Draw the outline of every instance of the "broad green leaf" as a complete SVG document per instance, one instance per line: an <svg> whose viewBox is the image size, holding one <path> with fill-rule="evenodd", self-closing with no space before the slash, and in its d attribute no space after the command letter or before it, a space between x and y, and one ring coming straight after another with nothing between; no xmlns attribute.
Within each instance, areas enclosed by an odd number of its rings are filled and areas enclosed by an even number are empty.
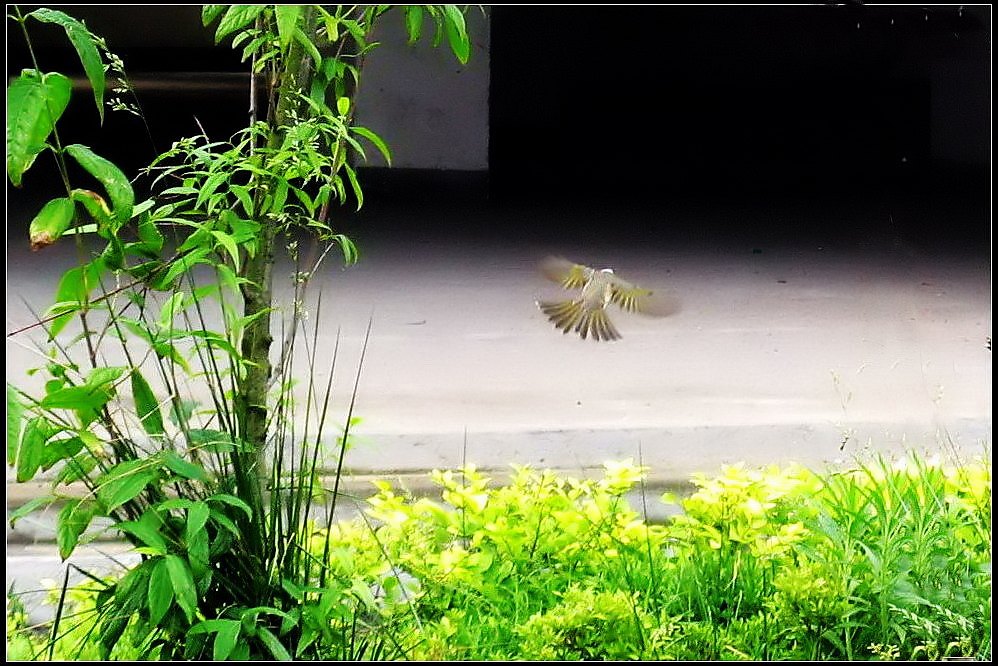
<svg viewBox="0 0 998 666"><path fill-rule="evenodd" d="M127 367L118 366L114 367L100 367L93 369L87 377L86 384L93 387L100 387L108 384L112 384L122 377L128 371Z"/></svg>
<svg viewBox="0 0 998 666"><path fill-rule="evenodd" d="M20 445L17 450L17 470L16 477L19 484L34 478L36 473L41 466L45 451L45 443L56 433L56 429L46 418L39 416L30 420L24 430L24 434L21 438Z"/></svg>
<svg viewBox="0 0 998 666"><path fill-rule="evenodd" d="M209 453L230 453L236 449L229 434L220 431L204 429L191 429L188 431L189 437L189 447Z"/></svg>
<svg viewBox="0 0 998 666"><path fill-rule="evenodd" d="M73 268L65 272L58 285L55 298L55 303L73 303L82 304L87 302L88 295L98 286L100 274L104 268L103 261L98 259L85 265ZM68 323L72 319L73 311L52 320L49 337L54 338Z"/></svg>
<svg viewBox="0 0 998 666"><path fill-rule="evenodd" d="M134 192L130 183L121 170L111 162L96 154L87 147L80 144L73 144L66 147L65 151L77 161L82 167L102 184L109 196L113 206L113 217L118 227L126 223L131 217L134 204Z"/></svg>
<svg viewBox="0 0 998 666"><path fill-rule="evenodd" d="M13 386L8 383L7 386L7 463L9 467L15 464L17 453L23 422L23 415L24 407L17 391Z"/></svg>
<svg viewBox="0 0 998 666"><path fill-rule="evenodd" d="M168 569L164 559L159 559L152 568L148 585L148 604L150 615L150 621L153 626L158 625L160 621L165 616L173 602L174 592Z"/></svg>
<svg viewBox="0 0 998 666"><path fill-rule="evenodd" d="M200 531L203 531L210 514L210 507L202 501L192 505L188 511L187 522L185 530L185 539L189 540Z"/></svg>
<svg viewBox="0 0 998 666"><path fill-rule="evenodd" d="M137 367L131 371L131 386L137 412L143 427L147 434L155 436L164 434L165 430L159 404L150 386Z"/></svg>
<svg viewBox="0 0 998 666"><path fill-rule="evenodd" d="M159 477L159 470L145 460L129 460L116 465L100 476L97 480L97 496L109 512L138 496L148 485Z"/></svg>
<svg viewBox="0 0 998 666"><path fill-rule="evenodd" d="M302 46L304 50L312 59L316 68L320 67L322 63L322 57L314 43L305 34L300 28L295 27L293 33L293 37Z"/></svg>
<svg viewBox="0 0 998 666"><path fill-rule="evenodd" d="M176 316L183 311L188 304L188 296L186 292L178 291L170 296L163 304L160 309L158 320L159 327L163 329L171 329Z"/></svg>
<svg viewBox="0 0 998 666"><path fill-rule="evenodd" d="M276 19L281 50L286 52L292 40L297 21L302 9L302 5L289 5L277 4L275 8Z"/></svg>
<svg viewBox="0 0 998 666"><path fill-rule="evenodd" d="M57 73L41 74L33 70L27 70L10 84L7 91L7 174L15 188L21 186L23 174L30 168L38 154L44 149L48 138L69 102L71 91L71 82L68 77Z"/></svg>
<svg viewBox="0 0 998 666"><path fill-rule="evenodd" d="M223 493L219 493L208 497L205 501L211 502L212 501L219 502L233 506L243 511L248 519L252 519L252 510L244 501L232 495Z"/></svg>
<svg viewBox="0 0 998 666"><path fill-rule="evenodd" d="M163 454L163 461L165 466L170 470L176 474L187 479L200 481L207 480L208 476L203 467L185 460L174 451L165 451Z"/></svg>
<svg viewBox="0 0 998 666"><path fill-rule="evenodd" d="M91 471L97 466L98 459L88 452L88 453L78 455L67 461L66 465L59 472L53 482L53 486L72 483L88 476Z"/></svg>
<svg viewBox="0 0 998 666"><path fill-rule="evenodd" d="M28 15L40 21L59 25L64 28L67 36L77 52L91 85L101 122L104 118L104 95L106 87L105 73L103 63L93 35L82 22L60 11L44 8L39 8Z"/></svg>
<svg viewBox="0 0 998 666"><path fill-rule="evenodd" d="M336 102L338 112L340 116L345 116L348 114L350 107L350 99L344 96L338 98Z"/></svg>
<svg viewBox="0 0 998 666"><path fill-rule="evenodd" d="M220 16L221 16L228 6L226 5L202 5L202 18L203 26L206 27Z"/></svg>
<svg viewBox="0 0 998 666"><path fill-rule="evenodd" d="M69 228L73 219L75 208L72 199L61 197L49 201L35 217L30 224L29 231L29 239L32 252L54 244Z"/></svg>
<svg viewBox="0 0 998 666"><path fill-rule="evenodd" d="M384 158L389 166L391 165L391 153L389 148L385 142L377 134L365 127L356 126L351 128L353 132L363 137L373 144L377 148Z"/></svg>
<svg viewBox="0 0 998 666"><path fill-rule="evenodd" d="M241 627L241 623L236 620L222 620L226 624L217 631L213 647L213 659L216 661L224 661L231 655L238 639Z"/></svg>
<svg viewBox="0 0 998 666"><path fill-rule="evenodd" d="M188 271L196 265L202 263L211 263L206 259L206 255L210 252L210 248L200 247L189 252L171 263L169 269L160 277L158 277L153 285L154 288L163 289L169 289L177 278Z"/></svg>
<svg viewBox="0 0 998 666"><path fill-rule="evenodd" d="M213 649L213 657L215 661L225 661L232 653L240 632L241 624L238 620L226 619L210 619L199 622L188 631L189 636L206 633L216 633Z"/></svg>
<svg viewBox="0 0 998 666"><path fill-rule="evenodd" d="M229 190L235 195L242 205L246 215L252 217L254 209L252 198L247 187L238 185L230 185Z"/></svg>
<svg viewBox="0 0 998 666"><path fill-rule="evenodd" d="M153 253L157 253L163 248L164 238L158 227L152 220L150 216L144 214L140 216L137 228L138 236L146 248Z"/></svg>
<svg viewBox="0 0 998 666"><path fill-rule="evenodd" d="M237 273L240 269L240 260L238 247L232 236L221 231L212 231L211 233L225 250L229 256Z"/></svg>
<svg viewBox="0 0 998 666"><path fill-rule="evenodd" d="M452 50L459 61L463 64L467 64L470 54L470 41L466 29L465 17L457 5L443 5L445 29Z"/></svg>
<svg viewBox="0 0 998 666"><path fill-rule="evenodd" d="M220 43L225 37L247 26L251 23L262 13L265 8L263 5L233 5L228 7L216 30L215 41L216 44Z"/></svg>
<svg viewBox="0 0 998 666"><path fill-rule="evenodd" d="M79 437L70 437L49 442L44 448L40 464L43 471L46 471L60 461L72 458L83 449L83 440Z"/></svg>
<svg viewBox="0 0 998 666"><path fill-rule="evenodd" d="M113 214L104 197L90 190L77 188L71 191L70 195L72 200L81 203L90 215L97 223L96 228L98 233L104 238L109 238L113 236L116 225Z"/></svg>
<svg viewBox="0 0 998 666"><path fill-rule="evenodd" d="M51 495L37 497L32 499L8 513L8 523L12 529L17 521L33 513L39 509L50 505L59 499Z"/></svg>
<svg viewBox="0 0 998 666"><path fill-rule="evenodd" d="M87 529L97 509L94 501L83 499L78 500L69 500L60 512L57 518L56 529L56 539L61 559L65 562L75 549L83 532Z"/></svg>
<svg viewBox="0 0 998 666"><path fill-rule="evenodd" d="M188 564L176 555L170 554L164 557L169 577L173 585L176 601L185 613L189 623L193 621L197 608L197 600L194 587L194 581Z"/></svg>
<svg viewBox="0 0 998 666"><path fill-rule="evenodd" d="M137 521L126 521L115 524L115 528L119 530L135 537L155 554L165 555L168 551L166 542L163 536L158 530L157 525L145 520Z"/></svg>
<svg viewBox="0 0 998 666"><path fill-rule="evenodd" d="M411 45L418 41L421 33L421 29L423 21L423 12L422 7L415 5L407 5L405 8L405 17L408 36L408 43Z"/></svg>
<svg viewBox="0 0 998 666"><path fill-rule="evenodd" d="M40 402L41 407L51 409L100 410L111 398L110 394L102 388L85 385L71 386L56 390L44 397Z"/></svg>
<svg viewBox="0 0 998 666"><path fill-rule="evenodd" d="M270 630L260 625L257 629L257 635L268 649L273 657L279 661L291 661L292 657L277 637Z"/></svg>

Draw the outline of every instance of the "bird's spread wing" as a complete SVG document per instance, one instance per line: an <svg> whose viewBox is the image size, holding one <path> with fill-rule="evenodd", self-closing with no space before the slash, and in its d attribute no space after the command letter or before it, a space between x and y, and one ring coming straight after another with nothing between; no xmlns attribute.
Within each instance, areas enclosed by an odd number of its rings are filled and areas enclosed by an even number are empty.
<svg viewBox="0 0 998 666"><path fill-rule="evenodd" d="M575 263L560 257L547 257L540 263L540 269L544 276L553 281L560 284L564 289L579 289L583 287L594 269Z"/></svg>
<svg viewBox="0 0 998 666"><path fill-rule="evenodd" d="M620 278L613 273L607 275L611 290L611 301L627 312L636 312L650 316L663 317L673 314L679 310L679 305L677 300L638 286Z"/></svg>

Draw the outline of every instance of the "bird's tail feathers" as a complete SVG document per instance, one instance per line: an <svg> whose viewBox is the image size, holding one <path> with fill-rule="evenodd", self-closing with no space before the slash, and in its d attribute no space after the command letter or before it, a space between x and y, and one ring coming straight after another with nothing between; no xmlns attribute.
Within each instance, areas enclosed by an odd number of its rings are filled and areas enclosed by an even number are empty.
<svg viewBox="0 0 998 666"><path fill-rule="evenodd" d="M538 305L541 310L555 326L566 334L573 330L584 339L590 336L595 340L605 340L610 341L620 339L621 336L608 317L604 309L600 308L586 310L581 301L567 300L566 301L550 302L538 301Z"/></svg>

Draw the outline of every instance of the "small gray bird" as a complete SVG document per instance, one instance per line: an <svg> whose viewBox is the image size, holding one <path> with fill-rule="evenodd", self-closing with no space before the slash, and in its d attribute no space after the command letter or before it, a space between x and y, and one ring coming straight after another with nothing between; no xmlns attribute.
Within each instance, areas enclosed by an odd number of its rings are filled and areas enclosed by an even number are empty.
<svg viewBox="0 0 998 666"><path fill-rule="evenodd" d="M582 289L577 298L563 301L537 301L538 307L554 324L566 334L572 329L584 339L591 335L594 340L614 341L622 338L606 312L607 305L614 303L623 310L654 316L665 316L678 311L678 305L673 299L665 299L620 278L609 268L598 270L557 257L549 257L541 262L541 272L549 279L560 284L565 289Z"/></svg>

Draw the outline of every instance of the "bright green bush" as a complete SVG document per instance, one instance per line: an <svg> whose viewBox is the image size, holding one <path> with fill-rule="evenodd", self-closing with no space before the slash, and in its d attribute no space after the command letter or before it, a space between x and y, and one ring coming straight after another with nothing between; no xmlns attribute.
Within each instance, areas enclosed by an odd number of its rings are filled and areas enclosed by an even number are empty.
<svg viewBox="0 0 998 666"><path fill-rule="evenodd" d="M306 640L329 659L358 656L357 645L371 646L365 657L422 660L662 660L742 660L937 659L947 656L990 657L990 463L985 461L953 467L915 456L893 463L880 458L846 471L819 475L797 466L757 469L729 465L716 476L696 475L694 492L680 502L684 512L662 525L650 524L625 501L645 471L629 462L607 464L603 479L579 480L518 466L507 484L497 485L475 468L432 473L440 498L415 498L381 481L363 516L326 527L313 525L312 555L329 563L330 583L308 607L318 609ZM86 598L75 600L75 612L85 612Z"/></svg>

